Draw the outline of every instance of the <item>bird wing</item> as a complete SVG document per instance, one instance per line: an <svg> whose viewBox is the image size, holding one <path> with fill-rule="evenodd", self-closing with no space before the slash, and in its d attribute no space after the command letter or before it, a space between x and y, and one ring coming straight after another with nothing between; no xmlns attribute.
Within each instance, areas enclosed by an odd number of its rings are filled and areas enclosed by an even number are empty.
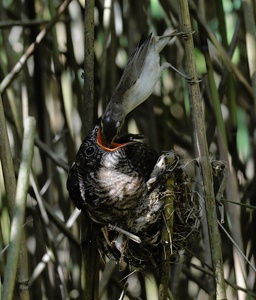
<svg viewBox="0 0 256 300"><path fill-rule="evenodd" d="M68 176L66 184L68 192L70 197L73 201L75 205L78 209L81 209L82 205L82 204L84 201L82 197L81 196L79 181L75 163L73 163L68 173Z"/></svg>
<svg viewBox="0 0 256 300"><path fill-rule="evenodd" d="M136 142L136 143L127 144L125 148L127 158L129 162L131 169L141 174L145 179L147 181L157 161L158 157L157 153L146 145L146 144L140 142Z"/></svg>
<svg viewBox="0 0 256 300"><path fill-rule="evenodd" d="M139 77L142 71L145 61L149 46L152 40L152 33L147 36L143 35L134 52L132 54L129 60L121 78L116 89L113 94L111 98L110 103L117 100L121 98L124 93L132 86L133 86Z"/></svg>

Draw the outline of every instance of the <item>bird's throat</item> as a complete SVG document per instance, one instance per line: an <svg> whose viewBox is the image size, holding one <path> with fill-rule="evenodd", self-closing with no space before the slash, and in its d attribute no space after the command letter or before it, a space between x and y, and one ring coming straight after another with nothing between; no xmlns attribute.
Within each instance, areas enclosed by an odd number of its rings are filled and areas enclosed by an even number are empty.
<svg viewBox="0 0 256 300"><path fill-rule="evenodd" d="M103 134L102 134L100 129L99 128L97 135L97 143L100 147L106 151L112 152L128 144L132 143L133 142L121 143L123 144L113 142L108 146L105 145L105 140Z"/></svg>

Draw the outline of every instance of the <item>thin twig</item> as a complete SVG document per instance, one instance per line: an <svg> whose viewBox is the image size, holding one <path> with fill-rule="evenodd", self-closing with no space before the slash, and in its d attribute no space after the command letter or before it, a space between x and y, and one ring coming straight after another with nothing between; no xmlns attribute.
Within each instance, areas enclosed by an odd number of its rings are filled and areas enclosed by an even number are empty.
<svg viewBox="0 0 256 300"><path fill-rule="evenodd" d="M85 47L84 68L84 91L83 106L84 112L82 115L82 128L83 134L87 135L93 126L94 114L94 0L89 0L85 2L84 29L84 43ZM99 257L95 237L95 228L91 223L88 217L84 215L81 215L81 248L82 254L81 277L81 282L85 299L98 299L99 281Z"/></svg>
<svg viewBox="0 0 256 300"><path fill-rule="evenodd" d="M116 263L115 261L109 260L106 265L104 271L103 270L99 286L99 298L101 298L108 284L109 283L117 264Z"/></svg>
<svg viewBox="0 0 256 300"><path fill-rule="evenodd" d="M246 32L245 36L246 40L246 47L247 51L248 61L249 70L252 82L252 86L254 102L254 116L256 119L256 41L255 26L255 22L254 5L252 0L241 1L243 2L244 19Z"/></svg>
<svg viewBox="0 0 256 300"><path fill-rule="evenodd" d="M212 249L212 259L213 267L216 283L216 299L226 299L225 283L224 278L220 235L218 229L217 216L215 204L215 199L213 187L213 181L211 168L209 158L204 120L204 116L201 103L201 98L199 86L197 82L197 75L194 51L194 45L192 35L190 34L184 39L187 70L188 76L195 80L194 84L188 85L190 97L190 101L194 115L196 137L197 146L199 155L199 159L204 187L205 202L211 249ZM181 17L182 31L188 33L192 32L188 4L188 0L179 0Z"/></svg>
<svg viewBox="0 0 256 300"><path fill-rule="evenodd" d="M218 222L219 225L224 232L228 238L237 249L238 251L244 259L252 269L255 273L256 271L256 267L254 266L253 265L246 256L237 244L234 239L230 236L228 232L225 228L221 223L222 222Z"/></svg>
<svg viewBox="0 0 256 300"><path fill-rule="evenodd" d="M225 282L229 285L234 289L243 291L245 293L249 294L254 298L252 299L256 298L256 294L252 291L247 288L244 288L231 281L227 279L225 279ZM200 271L204 274L206 274L213 277L213 273L214 272L210 271L211 269L212 268L203 262L203 260L200 260L202 264L204 264L204 266L208 267L210 270L206 270L205 268L196 264L192 263L190 263L190 266ZM185 273L187 273L187 269L185 267L184 269Z"/></svg>
<svg viewBox="0 0 256 300"><path fill-rule="evenodd" d="M40 275L43 271L47 265L47 264L51 259L51 257L50 252L48 252L44 254L41 260L38 264L34 269L30 279L29 282L30 287L33 285L35 281ZM79 215L80 213L80 211L76 210L74 212L67 221L64 226L68 228L71 228L74 223ZM56 248L60 245L65 237L64 235L61 235L60 237L59 235L56 243ZM34 189L38 189L37 188L33 182L34 188ZM78 245L78 242L75 243Z"/></svg>
<svg viewBox="0 0 256 300"><path fill-rule="evenodd" d="M48 144L43 143L38 137L35 137L35 145L47 155L56 165L62 168L67 172L69 169L69 165L59 156L50 149L47 145Z"/></svg>
<svg viewBox="0 0 256 300"><path fill-rule="evenodd" d="M14 209L14 205L16 186L16 182L14 169L12 157L11 152L12 154L8 136L3 105L1 93L0 96L0 154L5 185L7 201L7 205L10 217L12 218Z"/></svg>
<svg viewBox="0 0 256 300"><path fill-rule="evenodd" d="M12 21L7 20L3 21L0 22L0 29L5 29L10 28L15 26L26 27L39 26L44 25L50 22L50 20L41 20L37 19L39 20L29 20L23 21L25 20L20 21L16 21L12 20ZM62 20L58 20L58 22L68 22L71 20L67 19L60 19Z"/></svg>
<svg viewBox="0 0 256 300"><path fill-rule="evenodd" d="M17 184L17 188L15 202L15 207L13 219L11 226L10 240L10 244L8 250L7 256L7 260L5 272L2 298L8 300L13 299L13 294L18 263L20 245L21 237L22 226L25 214L26 201L27 197L27 193L29 185L29 174L31 166L33 154L34 146L35 124L35 119L30 117L25 121L24 134L23 144L22 149L21 162Z"/></svg>
<svg viewBox="0 0 256 300"><path fill-rule="evenodd" d="M222 45L220 44L215 36L208 26L206 21L199 15L197 7L193 1L189 1L189 7L191 11L191 12L197 21L202 27L203 30L205 30L206 34L218 51L223 61L229 70L232 70L235 75L237 78L251 97L253 94L252 88L246 79L240 71L238 67L234 64L233 63Z"/></svg>
<svg viewBox="0 0 256 300"><path fill-rule="evenodd" d="M174 209L175 195L174 191L175 179L175 172L172 172L166 183L166 191L168 191L164 200L164 205L165 205L163 214L163 218L164 222L162 230L162 243L163 245L161 261L161 271L159 289L159 300L163 300L167 299L167 295L172 293L168 289L169 278L170 268L170 260L172 249L173 224L174 220ZM171 166L174 158L171 157L169 162Z"/></svg>
<svg viewBox="0 0 256 300"><path fill-rule="evenodd" d="M51 29L56 23L67 8L69 4L72 0L65 0L60 6L56 14L50 22L45 25L45 26L40 32L33 43L28 47L26 51L21 57L9 74L7 74L0 84L0 94L4 93L7 88L19 73L28 59L34 52L36 48L42 41L46 36Z"/></svg>

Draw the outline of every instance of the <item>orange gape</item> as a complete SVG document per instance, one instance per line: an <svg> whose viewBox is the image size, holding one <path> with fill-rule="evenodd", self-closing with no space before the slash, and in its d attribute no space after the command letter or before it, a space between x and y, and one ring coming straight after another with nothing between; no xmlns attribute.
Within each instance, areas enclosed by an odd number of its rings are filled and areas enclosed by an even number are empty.
<svg viewBox="0 0 256 300"><path fill-rule="evenodd" d="M112 142L109 147L105 146L104 143L104 138L101 132L101 130L98 130L97 139L97 144L103 149L107 151L110 151L111 152L116 150L121 147L131 143L132 143L134 142L129 142L120 144L118 143Z"/></svg>

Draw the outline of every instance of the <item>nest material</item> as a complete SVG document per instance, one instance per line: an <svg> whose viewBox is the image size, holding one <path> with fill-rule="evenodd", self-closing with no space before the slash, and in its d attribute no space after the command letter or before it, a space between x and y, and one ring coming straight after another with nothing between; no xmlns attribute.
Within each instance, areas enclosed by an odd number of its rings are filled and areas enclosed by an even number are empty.
<svg viewBox="0 0 256 300"><path fill-rule="evenodd" d="M182 163L178 155L174 151L161 155L148 182L148 190L145 194L142 200L138 202L138 206L131 212L129 225L123 220L108 228L103 229L104 234L99 236L99 242L107 254L111 254L114 258L118 260L121 266L128 264L142 269L156 267L159 265L163 248L163 244L162 229L165 227L169 235L171 262L177 262L180 250L191 248L199 238L200 208L198 194L191 189L191 181L187 174L185 174ZM172 225L170 226L167 219L172 219ZM168 226L173 228L166 228Z"/></svg>

